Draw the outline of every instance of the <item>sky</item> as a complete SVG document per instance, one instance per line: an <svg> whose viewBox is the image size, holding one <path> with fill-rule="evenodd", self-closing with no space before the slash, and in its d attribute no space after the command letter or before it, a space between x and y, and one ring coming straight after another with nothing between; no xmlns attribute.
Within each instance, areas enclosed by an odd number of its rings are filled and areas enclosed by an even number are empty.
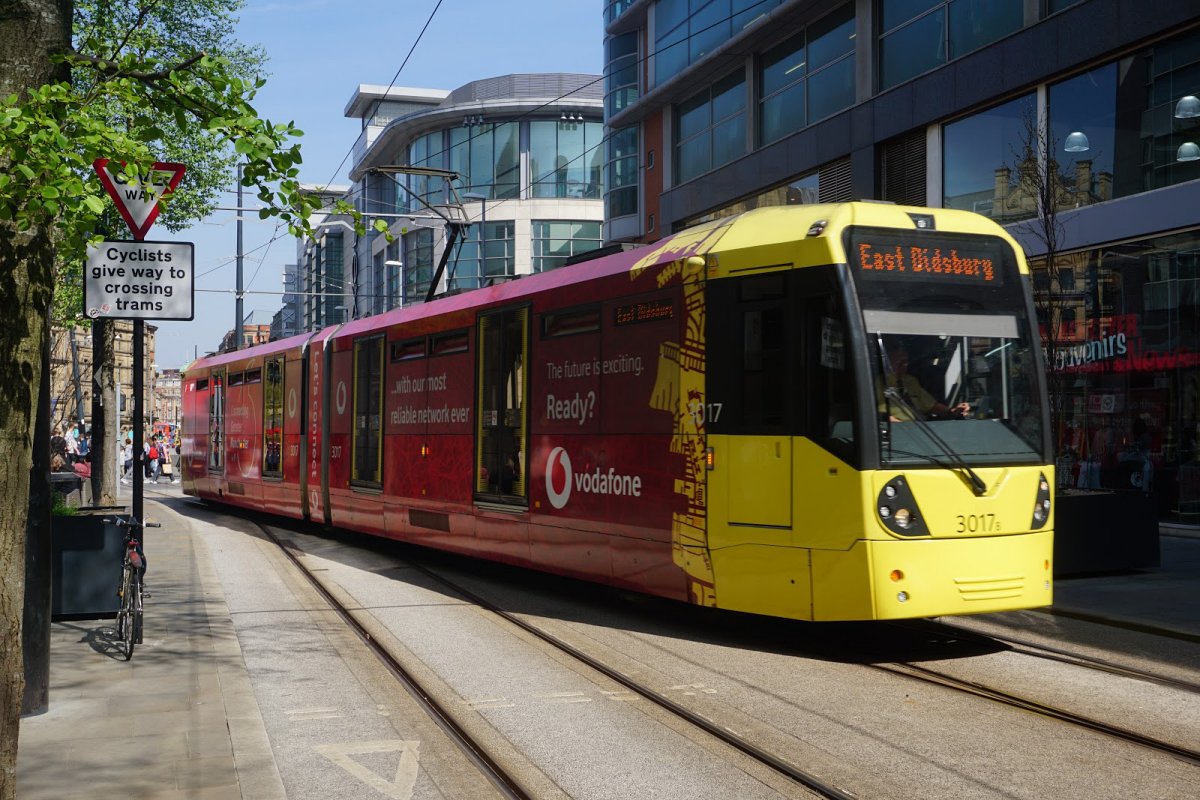
<svg viewBox="0 0 1200 800"><path fill-rule="evenodd" d="M345 106L360 83L424 88L452 90L474 80L514 73L561 72L601 74L604 0L389 0L296 0L248 0L240 15L239 39L266 48L270 76L253 102L261 115L273 122L293 121L305 134L300 141L303 160L300 179L303 183L348 185L349 152L360 132L360 121L343 117ZM236 213L225 209L178 235L151 228L148 240L193 242L195 246L194 321L149 323L157 326L155 361L159 369L181 368L195 357L217 349L223 336L234 327L236 272ZM283 266L296 259L296 241L272 221L261 221L250 211L243 221L243 258L244 314L262 310L267 318L281 307ZM218 205L232 210L237 204L233 180ZM253 190L246 189L242 205L257 206Z"/></svg>

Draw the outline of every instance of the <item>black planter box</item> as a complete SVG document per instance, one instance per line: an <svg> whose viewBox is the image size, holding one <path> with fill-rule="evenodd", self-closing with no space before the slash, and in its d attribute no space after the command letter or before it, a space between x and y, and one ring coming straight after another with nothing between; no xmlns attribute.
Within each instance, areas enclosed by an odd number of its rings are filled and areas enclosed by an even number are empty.
<svg viewBox="0 0 1200 800"><path fill-rule="evenodd" d="M1054 575L1060 576L1122 571L1158 567L1160 563L1157 504L1153 493L1069 489L1060 491L1055 498Z"/></svg>
<svg viewBox="0 0 1200 800"><path fill-rule="evenodd" d="M52 571L51 620L115 617L119 602L117 591L123 559L123 529L117 525L103 522L104 517L124 513L124 507L84 507L72 516L53 516L51 525L52 537L51 567Z"/></svg>

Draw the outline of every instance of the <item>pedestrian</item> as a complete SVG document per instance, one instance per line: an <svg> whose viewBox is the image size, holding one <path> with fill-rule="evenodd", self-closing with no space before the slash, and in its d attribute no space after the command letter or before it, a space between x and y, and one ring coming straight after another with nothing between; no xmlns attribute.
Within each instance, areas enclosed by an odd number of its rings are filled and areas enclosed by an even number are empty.
<svg viewBox="0 0 1200 800"><path fill-rule="evenodd" d="M157 484L160 470L160 450L158 441L152 438L147 448L148 470L148 478L153 482Z"/></svg>
<svg viewBox="0 0 1200 800"><path fill-rule="evenodd" d="M64 438L66 450L66 460L69 465L73 465L79 461L78 444L78 431L75 425L71 425Z"/></svg>
<svg viewBox="0 0 1200 800"><path fill-rule="evenodd" d="M80 462L90 462L90 446L91 434L85 429L81 429L81 434L78 441L77 450Z"/></svg>
<svg viewBox="0 0 1200 800"><path fill-rule="evenodd" d="M50 441L50 449L51 457L58 456L64 464L68 461L67 443L61 427L56 425L53 429Z"/></svg>
<svg viewBox="0 0 1200 800"><path fill-rule="evenodd" d="M123 462L123 474L120 483L129 484L132 476L133 458L133 448L131 440L126 440L125 444L122 450Z"/></svg>

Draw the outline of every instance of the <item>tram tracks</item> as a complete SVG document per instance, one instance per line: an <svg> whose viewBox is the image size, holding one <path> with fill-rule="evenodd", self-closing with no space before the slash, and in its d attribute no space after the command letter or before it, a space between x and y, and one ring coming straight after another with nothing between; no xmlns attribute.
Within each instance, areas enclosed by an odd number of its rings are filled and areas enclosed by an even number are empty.
<svg viewBox="0 0 1200 800"><path fill-rule="evenodd" d="M492 615L557 650L579 664L647 700L664 711L820 797L851 798L855 795L791 763L788 759L764 749L738 733L619 672L549 632L500 607L441 574L418 563L409 562L405 565L482 611ZM506 797L532 796L472 736L453 720L456 709L442 707L371 634L369 625L364 625L343 601L339 601L340 586L331 591L322 584L322 579L304 566L302 546L266 532L340 617L350 625L469 757ZM1029 712L1149 749L1192 765L1200 765L1200 752L1129 729L959 677L913 662L871 663L864 658L863 665L909 680L915 680ZM1148 680L1174 690L1196 693L1197 685L1130 668L1012 638L1008 639L944 625L939 635L962 638L970 637L1004 645L1004 649L1070 664L1078 664L1128 678Z"/></svg>
<svg viewBox="0 0 1200 800"><path fill-rule="evenodd" d="M654 704L674 717L701 731L779 775L795 783L817 796L831 800L855 800L857 795L832 784L790 762L785 758L758 746L718 723L687 708L659 692L608 666L554 635L525 621L457 583L420 564L410 563L409 567L476 606L552 647L582 665ZM519 779L486 752L486 748L455 720L453 713L432 694L370 631L354 612L305 565L301 557L304 551L292 542L276 536L263 525L259 528L286 556L336 614L351 628L444 731L506 798L528 798L533 796L523 788Z"/></svg>
<svg viewBox="0 0 1200 800"><path fill-rule="evenodd" d="M1078 666L1091 670L1152 683L1192 694L1200 694L1200 683L1173 677L1157 672L1123 664L1107 659L1071 651L1066 649L1005 634L977 631L939 619L937 623L923 623L922 632L940 636L970 639L975 641L999 643L1011 652L1043 660ZM948 629L949 633L938 630L941 628Z"/></svg>
<svg viewBox="0 0 1200 800"><path fill-rule="evenodd" d="M944 687L1071 724L1114 738L1133 743L1173 757L1200 767L1200 751L1187 748L1119 726L1016 695L957 677L944 672L907 662L897 662L892 664L871 664L873 669Z"/></svg>
<svg viewBox="0 0 1200 800"><path fill-rule="evenodd" d="M1200 767L1200 750L1182 746L1118 725L954 675L947 671L935 669L908 661L888 663L869 663L871 668L983 698L1090 730L1111 737L1136 744ZM985 633L945 622L912 621L891 624L895 627L929 636L942 637L944 641L961 640L1000 644L1006 652L1155 684L1177 691L1200 695L1200 684L1108 660L1002 634Z"/></svg>

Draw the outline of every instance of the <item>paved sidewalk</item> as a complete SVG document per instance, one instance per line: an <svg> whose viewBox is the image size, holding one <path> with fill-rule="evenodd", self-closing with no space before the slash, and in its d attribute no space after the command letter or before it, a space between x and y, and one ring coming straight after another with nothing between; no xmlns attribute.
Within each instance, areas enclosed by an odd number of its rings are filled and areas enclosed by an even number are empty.
<svg viewBox="0 0 1200 800"><path fill-rule="evenodd" d="M202 523L181 516L152 500L157 493L179 495L178 486L150 484L146 491L145 516L164 525L146 533L148 600L143 643L128 663L109 637L113 635L113 620L58 621L51 625L50 696L48 712L21 720L18 758L18 796L24 800L67 800L117 797L171 800L175 798L272 800L286 797L246 670L230 616L204 540ZM113 565L114 586L119 565Z"/></svg>
<svg viewBox="0 0 1200 800"><path fill-rule="evenodd" d="M1119 621L1131 628L1167 634L1200 642L1200 530L1163 524L1160 528L1160 568L1108 575L1060 579L1055 582L1053 612L1084 619Z"/></svg>

